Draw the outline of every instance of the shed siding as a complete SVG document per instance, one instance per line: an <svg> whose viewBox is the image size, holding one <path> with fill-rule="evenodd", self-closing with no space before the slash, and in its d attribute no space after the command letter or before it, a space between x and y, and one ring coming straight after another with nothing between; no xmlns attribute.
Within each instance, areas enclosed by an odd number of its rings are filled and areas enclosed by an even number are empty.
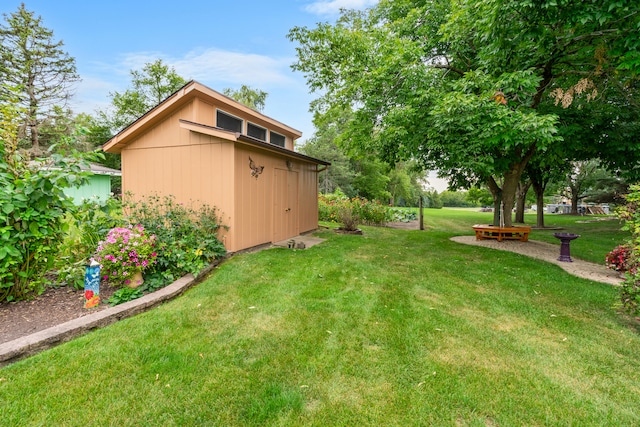
<svg viewBox="0 0 640 427"><path fill-rule="evenodd" d="M218 208L223 224L230 227L230 232L235 229L234 219L234 203L233 180L234 168L232 143L218 140L212 137L185 130L182 130L183 135L190 143L186 145L159 147L152 149L138 148L137 141L129 145L122 153L123 191L132 193L136 198L151 195L173 195L178 202L187 203L196 207L203 203ZM232 244L232 234L220 233L228 250L235 251L236 247Z"/></svg>
<svg viewBox="0 0 640 427"><path fill-rule="evenodd" d="M309 163L301 163L300 168L300 203L299 215L300 221L299 223L300 233L316 229L318 226L318 174L316 165Z"/></svg>
<svg viewBox="0 0 640 427"><path fill-rule="evenodd" d="M235 238L237 246L245 248L271 242L271 214L273 193L272 188L272 176L270 172L273 168L275 159L266 153L237 146L235 156L236 228ZM264 166L263 172L256 177L252 176L252 172L249 166L249 156L258 166Z"/></svg>
<svg viewBox="0 0 640 427"><path fill-rule="evenodd" d="M88 177L88 183L78 187L68 187L63 189L64 193L71 198L72 198L75 205L80 205L85 200L92 199L92 198L103 201L108 199L111 195L111 177L107 175L100 175L94 174Z"/></svg>
<svg viewBox="0 0 640 427"><path fill-rule="evenodd" d="M196 98L195 103L194 121L200 124L211 126L216 126L215 119L215 106L210 103L203 101L205 100L197 99Z"/></svg>
<svg viewBox="0 0 640 427"><path fill-rule="evenodd" d="M172 114L165 120L160 122L135 139L135 149L147 149L172 146L185 146L190 143L190 139L188 133L182 132L180 128L177 124L179 119L192 120L194 107L193 103L189 103ZM132 148L128 147L124 150Z"/></svg>
<svg viewBox="0 0 640 427"><path fill-rule="evenodd" d="M317 174L315 164L289 160L290 169L286 158L259 150L237 145L235 155L235 193L236 229L233 234L235 245L240 248L245 248L294 237L300 233L317 228ZM249 156L259 166L264 166L263 172L256 178L252 174L249 165Z"/></svg>

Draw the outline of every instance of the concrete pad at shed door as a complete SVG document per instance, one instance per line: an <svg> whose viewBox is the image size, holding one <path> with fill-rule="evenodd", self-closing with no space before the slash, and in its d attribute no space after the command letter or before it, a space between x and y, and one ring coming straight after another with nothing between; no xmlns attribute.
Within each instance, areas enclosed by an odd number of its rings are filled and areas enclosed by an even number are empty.
<svg viewBox="0 0 640 427"><path fill-rule="evenodd" d="M293 240L294 244L294 248L299 248L298 246L299 242L304 244L304 250L309 248L325 241L325 239L320 238L307 235L300 235L289 239L288 239L273 243L273 247L279 247L288 248Z"/></svg>

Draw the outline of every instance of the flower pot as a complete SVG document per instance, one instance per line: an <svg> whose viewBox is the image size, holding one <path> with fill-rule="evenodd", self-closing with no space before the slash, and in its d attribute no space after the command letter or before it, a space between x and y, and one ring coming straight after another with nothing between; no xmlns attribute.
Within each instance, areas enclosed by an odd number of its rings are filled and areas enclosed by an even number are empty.
<svg viewBox="0 0 640 427"><path fill-rule="evenodd" d="M128 285L131 288L136 288L143 284L144 282L143 276L141 271L136 271L133 275L132 279Z"/></svg>

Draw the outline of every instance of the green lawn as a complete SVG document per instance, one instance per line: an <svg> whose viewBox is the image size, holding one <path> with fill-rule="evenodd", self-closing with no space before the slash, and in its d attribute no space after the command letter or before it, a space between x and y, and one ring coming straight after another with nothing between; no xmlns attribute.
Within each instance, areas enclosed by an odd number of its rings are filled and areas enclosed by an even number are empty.
<svg viewBox="0 0 640 427"><path fill-rule="evenodd" d="M490 221L490 215L466 210L426 210L426 232L364 227L364 236L338 235L327 229L316 234L328 241L306 250L275 249L232 257L202 283L176 300L0 370L0 426L50 425L63 426L202 426L207 425L350 426L369 425L382 426L511 426L518 425L640 426L640 341L637 324L617 312L617 291L610 286L572 277L556 266L511 253L457 244L448 239L453 235L472 234L471 224ZM547 219L547 225L558 225L583 236L572 243L572 256L602 262L605 253L625 237L617 222L575 223L583 218L557 216ZM530 238L557 242L548 231L535 231Z"/></svg>

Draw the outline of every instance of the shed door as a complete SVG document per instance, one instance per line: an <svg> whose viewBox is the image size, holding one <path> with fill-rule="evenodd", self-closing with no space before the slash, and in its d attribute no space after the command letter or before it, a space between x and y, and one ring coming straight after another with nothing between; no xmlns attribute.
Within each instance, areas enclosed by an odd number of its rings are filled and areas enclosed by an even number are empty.
<svg viewBox="0 0 640 427"><path fill-rule="evenodd" d="M279 169L275 169L274 192L274 210L273 214L274 222L274 232L273 241L276 242L299 235L298 224L298 172Z"/></svg>

